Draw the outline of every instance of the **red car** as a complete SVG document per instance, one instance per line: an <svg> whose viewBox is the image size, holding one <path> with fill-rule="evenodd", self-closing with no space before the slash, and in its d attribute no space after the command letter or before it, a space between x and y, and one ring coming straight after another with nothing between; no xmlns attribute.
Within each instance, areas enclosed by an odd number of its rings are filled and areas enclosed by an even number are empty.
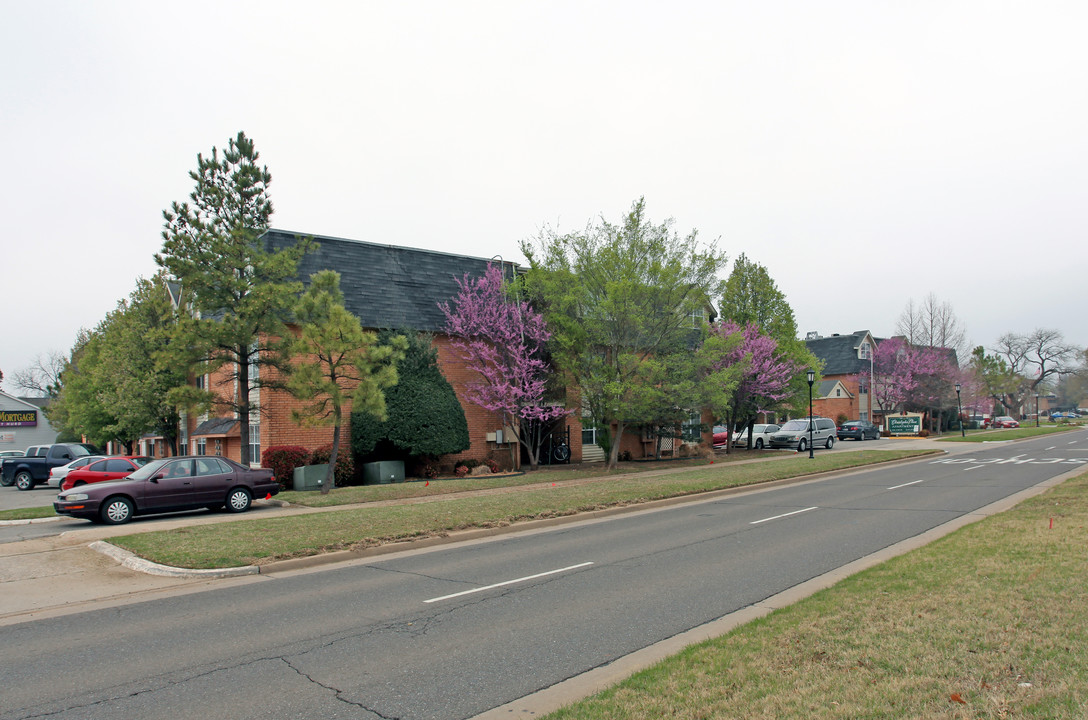
<svg viewBox="0 0 1088 720"><path fill-rule="evenodd" d="M1019 428L1019 422L1009 416L1000 416L995 418L994 417L991 427L994 428Z"/></svg>
<svg viewBox="0 0 1088 720"><path fill-rule="evenodd" d="M61 490L68 490L77 486L122 478L150 462L154 458L143 456L119 456L102 459L75 470L71 470L61 484Z"/></svg>

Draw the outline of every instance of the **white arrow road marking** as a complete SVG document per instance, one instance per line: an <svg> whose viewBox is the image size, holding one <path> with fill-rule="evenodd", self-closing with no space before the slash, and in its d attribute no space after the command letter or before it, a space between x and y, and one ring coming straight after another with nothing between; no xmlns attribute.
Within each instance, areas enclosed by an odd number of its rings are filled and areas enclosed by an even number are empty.
<svg viewBox="0 0 1088 720"><path fill-rule="evenodd" d="M758 524L802 513L816 509L819 507L817 506L807 508L790 512L775 516L766 518L759 520L750 522L750 524Z"/></svg>
<svg viewBox="0 0 1088 720"><path fill-rule="evenodd" d="M484 591L513 584L573 570L589 566L594 562L583 563L516 579L506 581L478 588L430 599L424 601L424 603L432 603L450 599Z"/></svg>

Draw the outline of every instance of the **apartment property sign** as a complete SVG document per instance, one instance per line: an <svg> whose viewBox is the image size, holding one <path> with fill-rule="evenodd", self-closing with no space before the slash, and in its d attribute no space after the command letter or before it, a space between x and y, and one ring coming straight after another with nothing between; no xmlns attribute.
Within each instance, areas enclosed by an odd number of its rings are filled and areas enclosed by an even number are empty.
<svg viewBox="0 0 1088 720"><path fill-rule="evenodd" d="M36 410L23 411L0 410L0 427L34 427L38 425L37 412Z"/></svg>
<svg viewBox="0 0 1088 720"><path fill-rule="evenodd" d="M888 431L891 435L918 435L921 428L921 422L922 416L919 414L910 414L906 415L896 415L885 417Z"/></svg>

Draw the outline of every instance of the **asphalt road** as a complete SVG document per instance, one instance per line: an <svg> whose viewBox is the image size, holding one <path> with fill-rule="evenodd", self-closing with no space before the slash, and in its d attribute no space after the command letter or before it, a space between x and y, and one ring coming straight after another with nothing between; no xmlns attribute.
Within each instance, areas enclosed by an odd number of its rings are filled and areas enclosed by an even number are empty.
<svg viewBox="0 0 1088 720"><path fill-rule="evenodd" d="M638 649L726 615L870 553L1088 463L1088 433L1078 432L1020 443L983 446L976 451L530 533L383 557L332 568L267 575L216 585L214 589L97 611L10 625L0 634L1 718L333 718L466 718L616 660Z"/></svg>

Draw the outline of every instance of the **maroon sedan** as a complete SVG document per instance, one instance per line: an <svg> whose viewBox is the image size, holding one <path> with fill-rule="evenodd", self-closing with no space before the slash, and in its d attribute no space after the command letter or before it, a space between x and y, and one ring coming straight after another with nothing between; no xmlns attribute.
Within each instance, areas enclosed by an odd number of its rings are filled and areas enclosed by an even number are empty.
<svg viewBox="0 0 1088 720"><path fill-rule="evenodd" d="M127 523L134 515L179 511L205 507L214 511L224 507L230 512L243 512L249 509L253 498L265 498L280 492L271 469L251 469L221 457L209 456L189 456L156 460L131 473L126 478L82 486L61 492L54 503L56 513L112 524Z"/></svg>
<svg viewBox="0 0 1088 720"><path fill-rule="evenodd" d="M991 428L1017 428L1020 426L1018 421L1009 416L1001 416L993 419Z"/></svg>
<svg viewBox="0 0 1088 720"><path fill-rule="evenodd" d="M62 481L60 487L61 491L70 489L77 486L122 478L130 474L153 460L153 458L144 456L117 456L102 459L91 463L83 467L70 471Z"/></svg>

